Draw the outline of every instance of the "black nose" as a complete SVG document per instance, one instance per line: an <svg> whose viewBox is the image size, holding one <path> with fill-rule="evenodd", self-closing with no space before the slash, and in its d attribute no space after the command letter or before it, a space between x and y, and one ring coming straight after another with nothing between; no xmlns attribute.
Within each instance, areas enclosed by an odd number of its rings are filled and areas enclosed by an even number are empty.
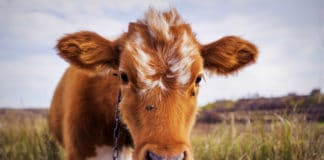
<svg viewBox="0 0 324 160"><path fill-rule="evenodd" d="M158 155L152 152L148 151L146 160L184 160L185 158L185 154L184 152L180 154L175 156L167 157L160 155Z"/></svg>

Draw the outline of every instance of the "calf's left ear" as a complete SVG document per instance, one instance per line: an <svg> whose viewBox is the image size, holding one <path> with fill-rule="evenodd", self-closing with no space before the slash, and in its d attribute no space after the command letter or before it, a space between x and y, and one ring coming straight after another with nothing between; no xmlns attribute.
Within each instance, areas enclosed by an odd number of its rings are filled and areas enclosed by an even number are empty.
<svg viewBox="0 0 324 160"><path fill-rule="evenodd" d="M104 71L107 69L117 69L119 64L119 56L120 54L117 47L116 42L108 40L97 34L93 32L85 31L69 34L60 39L56 47L59 52L58 54L65 60L71 64L81 69L90 71L95 72L99 72Z"/></svg>
<svg viewBox="0 0 324 160"><path fill-rule="evenodd" d="M228 36L216 41L206 45L201 45L201 55L204 60L204 68L214 73L222 75L226 75L230 74L239 70L245 66L252 63L256 61L258 53L257 47L253 44L245 40L238 37L232 36Z"/></svg>

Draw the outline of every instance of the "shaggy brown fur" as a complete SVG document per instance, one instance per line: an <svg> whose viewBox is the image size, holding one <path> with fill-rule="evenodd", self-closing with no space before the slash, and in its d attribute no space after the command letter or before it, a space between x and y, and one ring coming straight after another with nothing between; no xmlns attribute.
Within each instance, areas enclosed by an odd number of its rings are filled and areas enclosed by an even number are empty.
<svg viewBox="0 0 324 160"><path fill-rule="evenodd" d="M237 71L243 67L255 61L257 56L257 49L252 43L234 36L226 37L206 45L202 45L197 41L188 24L184 22L175 9L163 13L150 9L147 13L145 19L134 23L130 23L128 31L115 41L109 41L92 32L79 32L67 35L58 41L57 47L60 56L71 64L59 83L55 92L50 110L50 126L54 135L66 150L67 159L74 159L81 160L95 155L95 146L112 145L115 106L118 90L121 89L123 98L120 107L122 120L126 127L122 132L122 136L120 140L120 147L127 145L132 145L129 135L130 134L134 143L133 159L138 160L146 159L148 152L167 158L184 153L186 160L194 159L189 138L195 119L199 81L202 75L202 70L205 69L217 74L226 75Z"/></svg>

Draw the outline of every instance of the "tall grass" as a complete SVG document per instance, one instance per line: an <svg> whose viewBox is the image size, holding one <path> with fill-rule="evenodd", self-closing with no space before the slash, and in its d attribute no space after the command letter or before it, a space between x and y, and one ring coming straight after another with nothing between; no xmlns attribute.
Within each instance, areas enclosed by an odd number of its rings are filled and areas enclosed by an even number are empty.
<svg viewBox="0 0 324 160"><path fill-rule="evenodd" d="M28 117L18 117L14 113L10 113L2 116L1 118L0 125L0 159L3 160L54 160L63 159L61 150L54 140L50 135L46 120L46 119L36 116L36 118Z"/></svg>
<svg viewBox="0 0 324 160"><path fill-rule="evenodd" d="M244 124L235 124L233 120L230 124L204 125L197 125L193 133L192 138L196 160L324 160L324 125L317 123L309 123L304 120L300 120L292 116L280 116L276 115L272 123L268 123L260 121Z"/></svg>
<svg viewBox="0 0 324 160"><path fill-rule="evenodd" d="M237 124L234 120L229 123L225 123L213 125L208 125L198 124L194 129L192 135L192 141L196 160L324 160L324 124L314 123L310 123L293 115L289 116L280 116L278 115L273 118L273 122L255 121L244 124ZM0 115L0 160L58 160L63 159L63 151L55 142L51 136L48 129L47 122L45 117L31 116L19 116L15 114Z"/></svg>

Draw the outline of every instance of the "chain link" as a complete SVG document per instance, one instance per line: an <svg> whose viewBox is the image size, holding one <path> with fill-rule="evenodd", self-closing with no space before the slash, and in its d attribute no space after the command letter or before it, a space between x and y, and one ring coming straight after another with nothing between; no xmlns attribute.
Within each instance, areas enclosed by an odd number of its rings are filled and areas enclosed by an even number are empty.
<svg viewBox="0 0 324 160"><path fill-rule="evenodd" d="M112 156L113 160L118 160L118 141L120 129L120 120L119 113L120 115L119 107L119 103L120 103L122 98L121 95L121 90L118 91L118 96L117 101L115 107L115 120L114 137L114 141L113 154Z"/></svg>

